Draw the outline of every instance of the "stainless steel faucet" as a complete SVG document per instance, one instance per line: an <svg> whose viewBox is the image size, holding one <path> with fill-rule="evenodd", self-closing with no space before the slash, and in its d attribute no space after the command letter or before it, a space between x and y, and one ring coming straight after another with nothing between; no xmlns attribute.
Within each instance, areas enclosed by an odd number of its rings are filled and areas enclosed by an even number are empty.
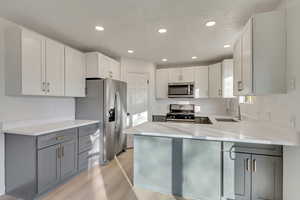
<svg viewBox="0 0 300 200"><path fill-rule="evenodd" d="M237 116L239 121L243 120L242 119L241 110L240 104L238 101L238 114L237 112L238 116Z"/></svg>

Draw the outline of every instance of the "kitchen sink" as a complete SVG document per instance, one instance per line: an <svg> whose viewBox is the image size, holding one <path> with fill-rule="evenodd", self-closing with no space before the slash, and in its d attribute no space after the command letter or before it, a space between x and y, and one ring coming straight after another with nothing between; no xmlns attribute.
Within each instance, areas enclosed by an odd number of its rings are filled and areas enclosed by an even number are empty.
<svg viewBox="0 0 300 200"><path fill-rule="evenodd" d="M238 122L238 121L232 118L216 118L215 120L219 122Z"/></svg>
<svg viewBox="0 0 300 200"><path fill-rule="evenodd" d="M198 124L212 124L212 123L209 118L210 117L195 117L195 123Z"/></svg>

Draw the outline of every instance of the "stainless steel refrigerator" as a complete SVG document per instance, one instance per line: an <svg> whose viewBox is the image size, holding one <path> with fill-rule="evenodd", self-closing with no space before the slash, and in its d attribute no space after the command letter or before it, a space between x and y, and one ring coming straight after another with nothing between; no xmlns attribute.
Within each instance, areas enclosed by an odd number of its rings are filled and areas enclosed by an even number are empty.
<svg viewBox="0 0 300 200"><path fill-rule="evenodd" d="M115 155L117 155L126 149L126 138L124 134L123 135L123 130L126 126L127 108L127 85L125 82L108 79L86 79L86 97L76 98L76 119L96 120L100 121L99 125L100 129L100 139L99 144L100 148L99 152L100 156L100 164L104 164L108 162L113 159Z"/></svg>

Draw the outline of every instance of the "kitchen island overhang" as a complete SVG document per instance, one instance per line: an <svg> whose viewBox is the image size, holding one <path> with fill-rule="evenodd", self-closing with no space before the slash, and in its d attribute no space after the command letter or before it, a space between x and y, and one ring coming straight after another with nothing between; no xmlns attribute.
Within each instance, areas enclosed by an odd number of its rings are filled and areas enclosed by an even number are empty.
<svg viewBox="0 0 300 200"><path fill-rule="evenodd" d="M278 128L274 138L270 137L270 133L263 135L254 134L250 135L246 135L245 126L252 130L255 129L259 132L267 130L265 126L258 125L254 128L247 123L232 125L228 125L228 123L214 124L213 126L178 123L159 123L148 122L130 129L125 130L125 133L130 134L134 136L134 186L171 195L182 196L186 198L195 199L219 200L221 197L234 198L235 189L234 176L234 169L236 164L231 160L233 146L237 144L248 147L254 151L249 153L255 155L258 153L268 155L278 158L282 166L282 145L297 145L299 140L297 134L290 133L290 137L284 136L280 137ZM276 195L280 197L282 194L282 167L278 166L278 181L275 183L279 189ZM232 126L238 127L233 132L229 132L230 127L233 131ZM235 134L243 132L240 135Z"/></svg>

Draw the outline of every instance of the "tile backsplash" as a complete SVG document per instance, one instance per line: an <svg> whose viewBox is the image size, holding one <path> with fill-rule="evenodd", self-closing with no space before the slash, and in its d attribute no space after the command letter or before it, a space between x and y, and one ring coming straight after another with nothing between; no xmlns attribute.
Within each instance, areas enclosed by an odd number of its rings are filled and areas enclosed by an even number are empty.
<svg viewBox="0 0 300 200"><path fill-rule="evenodd" d="M194 104L196 113L202 115L226 115L231 114L230 111L231 99L201 99L193 100L185 99L181 100L175 99L174 100L170 99L166 99L164 100L157 100L153 103L151 107L153 116L154 115L164 115L169 112L169 105L172 104Z"/></svg>

